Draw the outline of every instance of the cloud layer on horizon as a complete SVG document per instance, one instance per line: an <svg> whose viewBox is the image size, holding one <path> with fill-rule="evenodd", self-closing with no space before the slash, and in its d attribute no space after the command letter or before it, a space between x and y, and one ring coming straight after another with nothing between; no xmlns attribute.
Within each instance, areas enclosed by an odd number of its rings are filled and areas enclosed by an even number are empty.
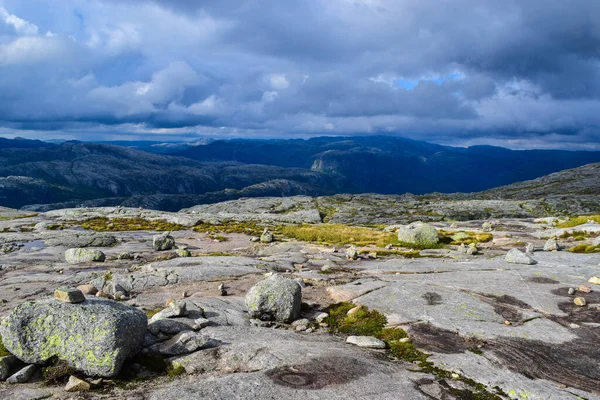
<svg viewBox="0 0 600 400"><path fill-rule="evenodd" d="M218 137L299 137L317 135L390 134L448 144L496 144L517 148L600 148L600 3L579 0L567 3L561 0L534 1L406 0L225 0L60 0L0 0L0 136L53 137L96 139L209 136Z"/></svg>

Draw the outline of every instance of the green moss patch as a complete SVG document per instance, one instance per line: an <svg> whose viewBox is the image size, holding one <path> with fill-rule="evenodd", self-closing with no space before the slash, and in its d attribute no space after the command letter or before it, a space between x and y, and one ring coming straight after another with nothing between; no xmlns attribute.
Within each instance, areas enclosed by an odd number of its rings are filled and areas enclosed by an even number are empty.
<svg viewBox="0 0 600 400"><path fill-rule="evenodd" d="M324 320L329 325L330 333L341 333L347 335L354 335L373 336L385 342L388 348L390 355L397 359L401 359L418 365L419 371L435 375L439 378L452 379L464 382L470 389L446 388L450 393L461 399L484 400L501 400L500 395L506 395L498 388L494 388L496 393L488 392L486 386L466 377L435 366L432 362L428 361L429 355L419 350L408 338L407 332L399 328L385 328L387 321L386 317L377 311L363 307L351 315L347 315L348 311L357 306L351 303L343 302L330 306L327 311L330 316Z"/></svg>
<svg viewBox="0 0 600 400"><path fill-rule="evenodd" d="M348 245L363 246L374 245L380 247L384 247L389 244L398 244L397 237L395 234L381 231L365 227L360 227L337 224L318 224L314 225L304 224L302 225L291 225L278 227L273 231L283 236L301 241L315 243L333 245Z"/></svg>
<svg viewBox="0 0 600 400"><path fill-rule="evenodd" d="M249 221L247 222L225 222L220 224L216 224L200 223L194 226L193 230L197 231L202 233L207 232L210 234L225 233L241 233L254 236L260 236L264 230L264 226L256 224L258 223Z"/></svg>
<svg viewBox="0 0 600 400"><path fill-rule="evenodd" d="M600 252L600 245L595 246L591 245L584 244L580 244L570 248L569 251L575 253L583 253L588 254Z"/></svg>
<svg viewBox="0 0 600 400"><path fill-rule="evenodd" d="M11 353L7 350L2 341L2 337L0 335L0 357L11 355Z"/></svg>
<svg viewBox="0 0 600 400"><path fill-rule="evenodd" d="M559 228L568 228L578 226L586 223L591 220L591 221L595 221L596 223L600 223L600 215L589 215L585 216L580 216L571 218L567 221L559 224L556 226Z"/></svg>
<svg viewBox="0 0 600 400"><path fill-rule="evenodd" d="M453 232L442 230L437 230L440 237L440 242L444 244L457 245L465 244L465 245L490 242L493 238L493 235L490 233L480 233L467 231Z"/></svg>
<svg viewBox="0 0 600 400"><path fill-rule="evenodd" d="M140 231L144 230L149 231L175 231L188 229L185 226L160 220L148 220L141 218L114 218L110 219L105 217L100 217L96 218L93 218L80 223L74 222L71 224L75 225L79 224L83 229L104 232L135 231Z"/></svg>

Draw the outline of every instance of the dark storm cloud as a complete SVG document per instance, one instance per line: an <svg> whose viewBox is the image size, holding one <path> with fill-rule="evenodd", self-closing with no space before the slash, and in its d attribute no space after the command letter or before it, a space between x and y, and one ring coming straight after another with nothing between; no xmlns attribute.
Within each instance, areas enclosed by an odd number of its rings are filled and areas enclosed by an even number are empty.
<svg viewBox="0 0 600 400"><path fill-rule="evenodd" d="M96 132L180 133L184 130L212 135L267 136L374 133L390 133L449 143L475 143L514 140L517 147L538 146L544 140L559 148L563 143L591 147L600 141L600 3L580 0L567 3L561 0L536 1L332 0L200 0L101 0L90 2L66 0L50 5L47 0L0 0L0 128L0 134L24 134L28 130L73 132L83 138Z"/></svg>

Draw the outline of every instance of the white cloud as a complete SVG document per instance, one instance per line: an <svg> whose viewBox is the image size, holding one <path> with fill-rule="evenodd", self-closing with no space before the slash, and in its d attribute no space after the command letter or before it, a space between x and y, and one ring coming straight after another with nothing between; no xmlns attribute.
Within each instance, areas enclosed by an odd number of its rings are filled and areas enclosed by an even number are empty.
<svg viewBox="0 0 600 400"><path fill-rule="evenodd" d="M15 15L9 13L5 8L0 6L0 20L3 20L5 24L12 26L18 34L27 35L37 35L39 30L37 26Z"/></svg>

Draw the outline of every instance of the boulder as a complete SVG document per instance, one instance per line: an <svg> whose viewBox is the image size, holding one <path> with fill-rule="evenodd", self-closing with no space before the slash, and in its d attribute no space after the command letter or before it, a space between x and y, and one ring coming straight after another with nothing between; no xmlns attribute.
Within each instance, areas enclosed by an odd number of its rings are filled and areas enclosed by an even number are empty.
<svg viewBox="0 0 600 400"><path fill-rule="evenodd" d="M153 246L154 250L159 251L164 251L173 249L175 246L175 240L170 234L170 232L165 232L164 234L158 235L153 236Z"/></svg>
<svg viewBox="0 0 600 400"><path fill-rule="evenodd" d="M79 248L71 248L66 251L65 254L66 261L71 264L74 264L88 262L103 262L105 259L105 255L102 251L93 249Z"/></svg>
<svg viewBox="0 0 600 400"><path fill-rule="evenodd" d="M528 243L525 250L526 254L531 255L533 255L535 250L535 248L533 244L532 243Z"/></svg>
<svg viewBox="0 0 600 400"><path fill-rule="evenodd" d="M274 320L279 322L288 323L299 318L302 299L301 288L294 280L275 274L268 278L255 284L248 292L245 298L246 305L251 318L257 318L263 320Z"/></svg>
<svg viewBox="0 0 600 400"><path fill-rule="evenodd" d="M402 227L398 230L398 239L400 242L421 247L426 247L434 245L439 242L439 236L437 230L431 225L420 222L416 222Z"/></svg>
<svg viewBox="0 0 600 400"><path fill-rule="evenodd" d="M147 319L144 313L134 308L113 301L96 298L88 298L84 302L75 304L64 303L54 299L28 302L21 304L11 311L0 325L0 334L7 349L21 360L27 363L41 364L55 356L64 361L70 366L89 375L112 377L118 373L125 359L136 354L140 350L147 326Z"/></svg>
<svg viewBox="0 0 600 400"><path fill-rule="evenodd" d="M560 250L560 247L556 239L555 238L552 238L548 239L544 246L543 250L546 251L556 251Z"/></svg>
<svg viewBox="0 0 600 400"><path fill-rule="evenodd" d="M520 264L531 265L536 264L536 261L526 254L517 249L512 249L507 253L505 258L507 262L511 263Z"/></svg>

